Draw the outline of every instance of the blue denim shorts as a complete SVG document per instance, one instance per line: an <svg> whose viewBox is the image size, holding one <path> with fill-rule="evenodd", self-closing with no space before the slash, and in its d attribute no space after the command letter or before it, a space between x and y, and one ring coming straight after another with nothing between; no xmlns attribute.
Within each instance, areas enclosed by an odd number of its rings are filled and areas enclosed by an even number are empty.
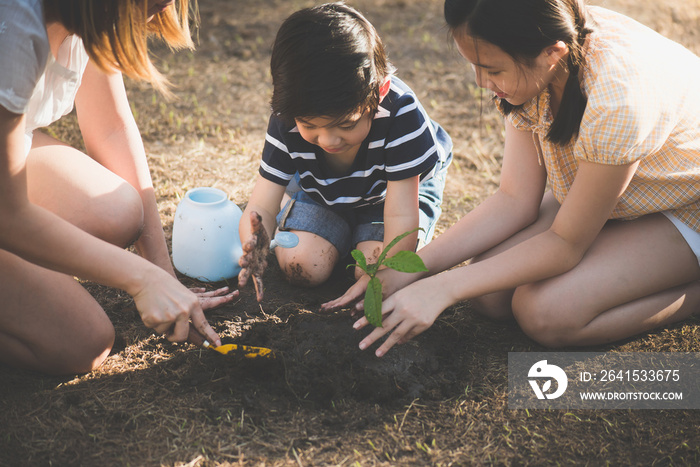
<svg viewBox="0 0 700 467"><path fill-rule="evenodd" d="M384 203L342 211L335 211L315 201L298 186L298 174L292 180L286 190L291 199L278 214L276 219L280 230L295 230L311 232L325 239L335 246L342 259L359 243L366 241L384 241L384 232L383 219ZM419 226L424 230L418 232L418 249L432 240L437 222L442 212L441 206L448 165L451 161L451 156L434 176L419 184Z"/></svg>

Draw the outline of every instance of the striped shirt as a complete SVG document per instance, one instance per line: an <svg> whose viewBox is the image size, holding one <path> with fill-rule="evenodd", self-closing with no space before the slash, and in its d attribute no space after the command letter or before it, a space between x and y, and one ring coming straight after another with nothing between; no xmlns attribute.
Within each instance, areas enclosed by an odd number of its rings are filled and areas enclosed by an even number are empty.
<svg viewBox="0 0 700 467"><path fill-rule="evenodd" d="M612 213L612 219L631 219L650 213L668 210L695 231L700 232L700 58L685 48L635 21L620 14L598 7L589 7L589 22L595 31L589 35L586 54L586 65L582 72L582 88L588 99L578 137L564 146L555 145L544 139L552 121L549 104L549 94L546 90L507 117L516 128L532 132L538 140L553 194L561 204L576 176L579 159L602 164L619 165L640 161L637 171Z"/></svg>
<svg viewBox="0 0 700 467"><path fill-rule="evenodd" d="M299 186L317 202L337 211L382 203L386 196L387 181L398 181L419 175L422 181L426 181L448 161L453 147L449 136L439 125L430 119L413 92L400 80L392 75L390 91L382 101L372 122L368 136L363 142L348 173L341 176L328 176L322 162L324 155L321 148L304 140L295 125L286 125L274 115L270 117L259 173L265 178L275 183L286 186L296 173L300 175Z"/></svg>

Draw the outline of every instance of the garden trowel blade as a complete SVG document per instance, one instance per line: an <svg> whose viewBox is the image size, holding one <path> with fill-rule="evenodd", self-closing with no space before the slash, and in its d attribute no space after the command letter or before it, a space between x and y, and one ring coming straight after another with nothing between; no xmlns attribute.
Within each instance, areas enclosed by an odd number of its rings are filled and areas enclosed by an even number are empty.
<svg viewBox="0 0 700 467"><path fill-rule="evenodd" d="M231 344L227 344L216 347L210 345L209 348L223 355L241 356L247 358L275 358L275 354L273 350L268 348Z"/></svg>
<svg viewBox="0 0 700 467"><path fill-rule="evenodd" d="M262 358L271 359L276 357L275 352L271 349L267 348L232 344L227 344L219 346L218 347L211 344L191 325L189 330L188 341L193 344L199 346L215 351L223 355L251 358Z"/></svg>

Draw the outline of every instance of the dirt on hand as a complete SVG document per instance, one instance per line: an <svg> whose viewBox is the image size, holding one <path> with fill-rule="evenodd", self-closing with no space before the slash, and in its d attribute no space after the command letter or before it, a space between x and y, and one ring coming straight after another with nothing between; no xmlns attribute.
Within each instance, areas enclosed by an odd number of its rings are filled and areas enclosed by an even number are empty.
<svg viewBox="0 0 700 467"><path fill-rule="evenodd" d="M244 255L239 259L239 264L242 268L238 277L238 282L240 289L246 285L249 278L252 277L256 293L257 302L262 302L264 289L263 284L263 274L268 264L267 258L270 252L270 240L262 222L262 217L254 211L250 213L251 230L252 234L246 243L242 245Z"/></svg>

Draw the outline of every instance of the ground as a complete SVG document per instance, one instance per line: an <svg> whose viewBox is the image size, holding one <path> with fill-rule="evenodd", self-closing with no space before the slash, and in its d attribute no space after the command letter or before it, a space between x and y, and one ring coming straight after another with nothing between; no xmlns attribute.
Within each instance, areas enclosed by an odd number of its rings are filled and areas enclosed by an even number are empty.
<svg viewBox="0 0 700 467"><path fill-rule="evenodd" d="M0 465L151 465L206 466L237 464L258 465L404 465L527 464L698 465L700 461L700 415L697 411L625 410L509 410L507 403L507 352L545 350L524 335L516 325L490 322L472 313L468 302L449 308L428 331L380 359L356 348L365 331L355 332L348 312L319 313L320 304L341 294L352 282L340 269L328 283L313 290L288 286L273 260L265 275L265 300L258 305L250 285L237 302L208 313L208 319L224 341L270 347L278 351L276 360L246 360L169 342L144 328L127 294L91 283L84 283L113 320L118 338L113 352L101 368L87 375L49 377L0 366ZM255 177L269 109L269 48L279 23L294 10L316 2L297 0L224 1L201 0L197 52L156 49L157 63L175 85L176 101L168 102L145 85L127 81L133 111L142 130L168 241L177 203L189 188L214 185L226 191L237 204L244 206ZM455 160L451 168L439 234L492 192L498 181L503 127L486 96L475 88L469 68L452 48L441 16L441 0L357 0L350 2L366 14L384 38L399 75L415 89L431 116L447 129L455 141ZM700 53L700 2L696 0L610 0L596 2L630 15ZM700 351L698 318L619 343L586 350L607 351ZM49 130L75 145L82 144L71 116ZM198 285L183 276L186 285Z"/></svg>

